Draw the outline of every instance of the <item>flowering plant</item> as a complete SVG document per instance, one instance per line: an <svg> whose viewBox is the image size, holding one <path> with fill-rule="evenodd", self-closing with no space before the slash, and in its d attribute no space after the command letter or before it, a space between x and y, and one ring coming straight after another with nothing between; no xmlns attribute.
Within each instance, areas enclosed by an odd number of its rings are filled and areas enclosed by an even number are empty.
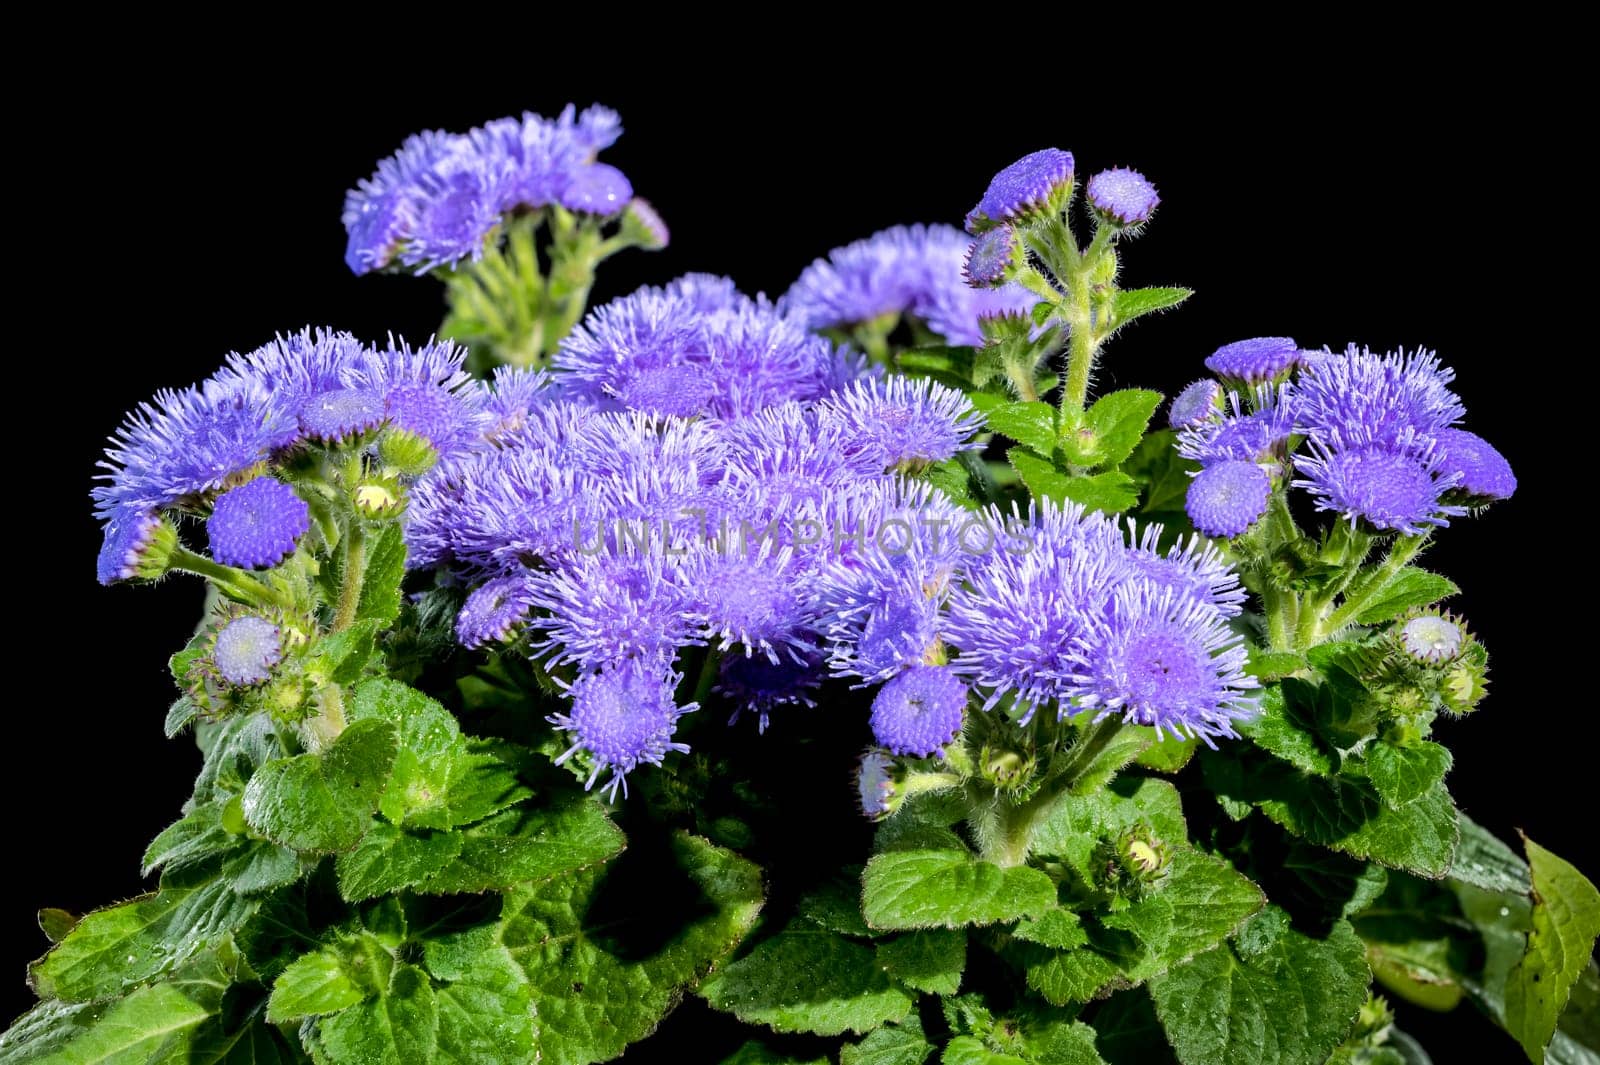
<svg viewBox="0 0 1600 1065"><path fill-rule="evenodd" d="M97 574L104 584L195 574L212 590L199 632L170 662L177 690L166 731L192 731L206 759L190 803L144 854L155 892L90 914L41 913L54 947L29 970L40 1003L0 1039L0 1061L596 1062L618 1057L690 994L750 1027L732 1062L965 1063L1426 1061L1382 995L1447 1009L1468 998L1537 1060L1594 1060L1600 894L1574 866L1528 840L1519 855L1455 809L1435 724L1473 713L1485 697L1488 652L1441 603L1457 588L1416 561L1438 529L1515 493L1510 465L1464 422L1450 372L1432 353L1313 350L1274 336L1225 345L1152 428L1163 397L1141 388L1090 394L1102 349L1125 325L1187 299L1187 289L1119 287L1120 259L1159 206L1155 186L1131 169L1102 170L1080 184L1070 152L1040 150L997 174L964 225L891 228L819 259L776 303L714 275L688 275L585 312L594 270L613 253L666 245L663 221L598 154L621 134L616 114L594 108L413 137L345 202L351 269L425 272L443 281L450 308L439 340L374 346L330 329L287 334L136 410L113 439L94 497L106 531ZM796 839L794 809L813 810L816 840Z"/></svg>

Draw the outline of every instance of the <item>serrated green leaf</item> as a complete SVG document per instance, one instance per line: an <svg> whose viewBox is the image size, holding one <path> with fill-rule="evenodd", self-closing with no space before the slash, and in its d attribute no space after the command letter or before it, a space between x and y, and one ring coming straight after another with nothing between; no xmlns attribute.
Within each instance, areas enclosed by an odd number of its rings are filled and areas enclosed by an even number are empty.
<svg viewBox="0 0 1600 1065"><path fill-rule="evenodd" d="M1526 896L1531 890L1531 873L1527 863L1502 841L1462 813L1459 817L1461 837L1449 873L1450 878L1492 892L1507 892Z"/></svg>
<svg viewBox="0 0 1600 1065"><path fill-rule="evenodd" d="M1059 468L1049 459L1038 454L1023 446L1017 446L1007 450L1007 459L1023 483L1035 498L1048 498L1059 502L1065 498L1065 484L1072 479L1070 474Z"/></svg>
<svg viewBox="0 0 1600 1065"><path fill-rule="evenodd" d="M918 1016L913 1011L903 1024L881 1027L870 1033L858 1043L844 1045L840 1051L840 1065L924 1065L935 1048L927 1040Z"/></svg>
<svg viewBox="0 0 1600 1065"><path fill-rule="evenodd" d="M1183 1064L1222 1063L1229 1065L1312 1065L1323 1062L1349 1032L1367 995L1368 971L1361 942L1347 921L1336 922L1326 937L1315 938L1293 929L1284 911L1271 907L1250 921L1232 941L1200 955L1149 983L1151 994L1169 1040Z"/></svg>
<svg viewBox="0 0 1600 1065"><path fill-rule="evenodd" d="M1056 907L1037 918L1021 920L1012 933L1017 939L1061 950L1069 950L1089 944L1089 936L1078 913Z"/></svg>
<svg viewBox="0 0 1600 1065"><path fill-rule="evenodd" d="M305 1059L288 1045L280 1031L264 1022L259 1009L232 1029L219 1017L212 1017L194 1031L186 1057L182 1059L185 1065L295 1065Z"/></svg>
<svg viewBox="0 0 1600 1065"><path fill-rule="evenodd" d="M1067 796L1035 831L1034 852L1058 858L1072 868L1084 884L1093 883L1096 850L1103 841L1115 840L1122 832L1142 825L1164 841L1181 841L1187 838L1187 827L1176 788L1164 780L1123 776L1104 789L1084 796Z"/></svg>
<svg viewBox="0 0 1600 1065"><path fill-rule="evenodd" d="M1384 802L1391 806L1404 806L1428 794L1442 782L1453 761L1449 749L1430 741L1422 741L1401 748L1380 740L1371 744L1365 749L1364 758L1370 780Z"/></svg>
<svg viewBox="0 0 1600 1065"><path fill-rule="evenodd" d="M245 849L232 855L223 863L222 874L234 891L242 895L254 895L267 892L295 881L314 864L314 858L305 863L293 849L261 840L252 840Z"/></svg>
<svg viewBox="0 0 1600 1065"><path fill-rule="evenodd" d="M530 798L533 792L517 778L515 771L497 756L486 751L472 750L468 740L469 752L458 758L452 769L449 789L445 804L446 818L452 826L470 825Z"/></svg>
<svg viewBox="0 0 1600 1065"><path fill-rule="evenodd" d="M358 621L347 629L326 636L317 648L330 681L343 685L353 684L361 678L375 651L375 642L380 626L377 620Z"/></svg>
<svg viewBox="0 0 1600 1065"><path fill-rule="evenodd" d="M438 1059L444 1065L523 1065L528 1059L533 1042L534 1010L528 978L498 939L494 925L480 925L428 941L425 945L425 965L433 977L449 982L434 991L439 1018Z"/></svg>
<svg viewBox="0 0 1600 1065"><path fill-rule="evenodd" d="M1353 779L1309 777L1283 764L1261 760L1247 765L1232 754L1206 754L1202 756L1206 782L1220 798L1252 803L1276 823L1300 837L1350 855L1436 879L1449 871L1458 837L1457 813L1448 793L1441 784L1405 807L1387 808L1370 785Z"/></svg>
<svg viewBox="0 0 1600 1065"><path fill-rule="evenodd" d="M1114 995L1096 1010L1093 1019L1097 1050L1113 1065L1178 1065L1176 1057L1172 1053L1147 990L1141 988Z"/></svg>
<svg viewBox="0 0 1600 1065"><path fill-rule="evenodd" d="M1010 403L992 408L984 412L988 428L1024 445L1043 455L1049 455L1056 445L1056 408L1041 401Z"/></svg>
<svg viewBox="0 0 1600 1065"><path fill-rule="evenodd" d="M388 985L378 996L315 1021L301 1038L321 1052L319 1057L337 1065L415 1065L433 1060L437 1052L439 1019L434 992L426 973L413 965L401 964L395 966Z"/></svg>
<svg viewBox="0 0 1600 1065"><path fill-rule="evenodd" d="M233 851L248 842L224 829L222 814L228 800L218 800L199 805L159 834L145 851L140 875L148 876L157 869L164 867L174 871L195 865Z"/></svg>
<svg viewBox="0 0 1600 1065"><path fill-rule="evenodd" d="M508 810L451 835L461 840L461 852L436 874L413 889L423 894L456 894L508 889L521 883L544 880L599 865L621 853L627 841L597 801L585 795L565 793L538 807L521 807Z"/></svg>
<svg viewBox="0 0 1600 1065"><path fill-rule="evenodd" d="M1005 868L978 859L947 829L940 834L929 833L914 846L875 855L863 873L862 913L870 926L881 929L955 928L967 925L984 925L1043 913L1055 903L1055 885L1044 872L1024 866Z"/></svg>
<svg viewBox="0 0 1600 1065"><path fill-rule="evenodd" d="M1107 1065L1097 1050L1095 1029L1084 1023L1052 1018L1042 1023L1036 1021L1022 1024L1020 1032L1025 1058L1033 1065Z"/></svg>
<svg viewBox="0 0 1600 1065"><path fill-rule="evenodd" d="M1191 296L1194 290L1181 287L1146 287L1137 289L1120 290L1115 295L1113 301L1114 328L1118 328L1142 316L1176 306Z"/></svg>
<svg viewBox="0 0 1600 1065"><path fill-rule="evenodd" d="M860 938L873 938L885 934L868 926L861 914L861 866L848 866L829 880L801 897L796 908L798 916L826 930Z"/></svg>
<svg viewBox="0 0 1600 1065"><path fill-rule="evenodd" d="M1272 652L1256 647L1250 647L1245 670L1265 684L1279 681L1307 667L1307 661L1301 654L1290 652Z"/></svg>
<svg viewBox="0 0 1600 1065"><path fill-rule="evenodd" d="M741 941L752 925L762 903L760 870L746 861L699 838L678 833L671 838L671 866L617 871L615 887L635 893L606 906L612 884L603 869L592 869L519 889L506 897L499 939L529 978L535 1009L535 1049L544 1065L579 1065L611 1059L652 1030L683 993Z"/></svg>
<svg viewBox="0 0 1600 1065"><path fill-rule="evenodd" d="M383 678L366 682L355 691L348 714L352 721L376 721L390 723L396 730L398 747L388 782L379 803L379 809L390 822L416 828L451 828L448 808L452 779L467 757L467 749L454 716L438 702L401 683Z"/></svg>
<svg viewBox="0 0 1600 1065"><path fill-rule="evenodd" d="M1351 917L1370 905L1383 893L1389 879L1384 867L1296 840L1288 848L1281 861L1281 868L1290 879L1283 888L1274 888L1280 903L1295 903L1294 912L1315 913L1324 918Z"/></svg>
<svg viewBox="0 0 1600 1065"><path fill-rule="evenodd" d="M374 621L381 625L394 621L399 615L401 600L401 585L405 571L406 550L403 531L399 523L389 522L381 526L376 536L370 536L367 545L367 557L356 616L357 621Z"/></svg>
<svg viewBox="0 0 1600 1065"><path fill-rule="evenodd" d="M348 901L358 901L397 891L419 884L440 873L461 854L465 841L464 833L431 831L413 832L380 822L372 827L352 851L339 855L335 864L340 895Z"/></svg>
<svg viewBox="0 0 1600 1065"><path fill-rule="evenodd" d="M697 991L714 1007L749 1023L764 1024L780 1032L809 1032L821 1035L866 1032L884 1023L904 1019L915 1001L912 995L890 982L871 947L802 925L795 925L757 945L755 949L706 980Z"/></svg>
<svg viewBox="0 0 1600 1065"><path fill-rule="evenodd" d="M1525 955L1509 975L1505 987L1505 1017L1507 1030L1516 1037L1531 1061L1541 1062L1575 984L1590 962L1600 930L1600 891L1571 864L1525 837L1524 844L1531 872L1534 901Z"/></svg>
<svg viewBox="0 0 1600 1065"><path fill-rule="evenodd" d="M40 929L52 944L60 943L79 923L79 917L63 909L51 907L45 907L38 912L37 919Z"/></svg>
<svg viewBox="0 0 1600 1065"><path fill-rule="evenodd" d="M1406 566L1396 572L1366 603L1355 619L1361 625L1373 625L1392 620L1414 607L1426 606L1458 593L1459 587L1446 578L1414 566Z"/></svg>
<svg viewBox="0 0 1600 1065"><path fill-rule="evenodd" d="M1131 509L1138 501L1139 492L1137 484L1126 474L1119 471L1111 471L1089 476L1069 478L1062 488L1062 494L1065 499L1078 503L1090 510L1114 514Z"/></svg>
<svg viewBox="0 0 1600 1065"><path fill-rule="evenodd" d="M940 1059L942 1065L1031 1065L1022 1058L1012 1055L991 1051L980 1039L970 1036L958 1036L947 1044Z"/></svg>
<svg viewBox="0 0 1600 1065"><path fill-rule="evenodd" d="M1084 424L1092 433L1093 447L1077 448L1084 456L1083 465L1104 466L1119 464L1133 453L1139 444L1162 397L1160 393L1142 389L1125 389L1106 394L1096 401L1084 415Z"/></svg>
<svg viewBox="0 0 1600 1065"><path fill-rule="evenodd" d="M243 811L250 826L268 839L301 851L331 853L352 848L368 828L396 756L396 734L393 726L382 720L354 721L323 755L309 754L271 761L256 770L244 792Z"/></svg>
<svg viewBox="0 0 1600 1065"><path fill-rule="evenodd" d="M1332 775L1338 768L1338 756L1317 733L1308 702L1322 693L1318 687L1291 677L1278 685L1270 685L1264 689L1255 715L1237 724L1237 730L1264 750L1305 772L1322 776Z"/></svg>
<svg viewBox="0 0 1600 1065"><path fill-rule="evenodd" d="M271 1023L280 1023L310 1016L334 1013L361 1002L367 997L369 990L346 969L345 958L334 950L320 950L301 957L287 967L276 979L268 1002L267 1017Z"/></svg>
<svg viewBox="0 0 1600 1065"><path fill-rule="evenodd" d="M111 997L166 973L220 941L250 918L257 903L237 896L224 881L198 877L193 883L172 882L156 893L84 916L66 937L30 968L30 983L41 998L57 998L70 1002Z"/></svg>
<svg viewBox="0 0 1600 1065"><path fill-rule="evenodd" d="M1164 734L1157 740L1153 730L1142 726L1133 726L1130 731L1149 733L1151 742L1141 750L1136 759L1138 765L1164 773L1175 773L1181 770L1192 758L1201 743L1197 737L1179 738Z"/></svg>
<svg viewBox="0 0 1600 1065"><path fill-rule="evenodd" d="M892 979L915 990L940 995L957 994L966 963L967 937L964 930L933 929L903 933L891 940L877 944L877 961Z"/></svg>
<svg viewBox="0 0 1600 1065"><path fill-rule="evenodd" d="M199 717L200 707L186 694L176 699L170 706L164 722L164 733L168 739L174 738Z"/></svg>
<svg viewBox="0 0 1600 1065"><path fill-rule="evenodd" d="M996 489L983 459L976 452L964 451L950 458L934 464L923 474L924 479L947 494L952 500L969 509L976 509L988 502Z"/></svg>
<svg viewBox="0 0 1600 1065"><path fill-rule="evenodd" d="M1266 903L1260 889L1221 860L1179 844L1173 849L1170 867L1159 887L1141 896L1123 909L1099 916L1096 928L1085 931L1088 944L1028 966L1028 983L1056 1006L1102 996L1113 989L1141 983L1220 943ZM1106 964L1085 956L1098 955Z"/></svg>

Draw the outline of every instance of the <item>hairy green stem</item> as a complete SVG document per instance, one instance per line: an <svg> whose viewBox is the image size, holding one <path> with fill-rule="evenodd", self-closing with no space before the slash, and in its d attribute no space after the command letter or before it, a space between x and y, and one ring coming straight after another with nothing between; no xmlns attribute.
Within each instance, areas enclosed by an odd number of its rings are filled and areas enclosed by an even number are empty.
<svg viewBox="0 0 1600 1065"><path fill-rule="evenodd" d="M1371 571L1348 591L1342 603L1317 628L1314 635L1319 638L1335 632L1354 621L1375 595L1406 565L1418 554L1428 539L1427 534L1401 536L1396 540L1384 562Z"/></svg>
<svg viewBox="0 0 1600 1065"><path fill-rule="evenodd" d="M343 573L338 602L331 630L337 632L345 629L354 623L359 608L364 581L366 562L366 536L364 528L359 518L352 518L345 535Z"/></svg>
<svg viewBox="0 0 1600 1065"><path fill-rule="evenodd" d="M175 548L170 557L169 569L195 574L207 578L222 593L232 598L259 605L291 606L291 601L288 597L241 570L223 565L180 546Z"/></svg>
<svg viewBox="0 0 1600 1065"><path fill-rule="evenodd" d="M1125 726L1119 718L1112 717L1088 726L1077 744L1067 754L1066 762L1027 800L1012 806L1001 805L992 811L993 821L981 855L984 859L1002 867L1018 866L1024 864L1030 852L1037 829L1051 814L1111 741Z"/></svg>

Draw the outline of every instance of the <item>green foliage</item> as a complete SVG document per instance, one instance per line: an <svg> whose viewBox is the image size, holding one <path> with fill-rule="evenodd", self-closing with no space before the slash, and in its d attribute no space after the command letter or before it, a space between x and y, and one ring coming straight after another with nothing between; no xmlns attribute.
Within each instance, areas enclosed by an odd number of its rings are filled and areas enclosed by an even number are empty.
<svg viewBox="0 0 1600 1065"><path fill-rule="evenodd" d="M984 925L1039 914L1050 908L1055 898L1055 885L1044 872L1025 866L1003 867L978 859L953 831L933 824L923 824L898 834L886 841L879 835L883 851L872 858L863 875L862 908L867 924L877 929L957 928L970 925Z"/></svg>
<svg viewBox="0 0 1600 1065"><path fill-rule="evenodd" d="M251 777L243 795L243 813L251 829L276 842L301 851L332 853L353 848L369 826L396 758L396 733L392 724L376 719L353 723L324 754L305 754L266 763Z"/></svg>
<svg viewBox="0 0 1600 1065"><path fill-rule="evenodd" d="M1362 625L1374 625L1397 618L1410 609L1429 605L1459 592L1460 588L1448 579L1413 566L1407 566L1400 569L1368 598L1355 619Z"/></svg>
<svg viewBox="0 0 1600 1065"><path fill-rule="evenodd" d="M1600 926L1600 891L1572 865L1530 840L1524 840L1532 877L1533 903L1526 953L1507 978L1505 993L1506 1028L1518 1039L1531 1061L1540 1061L1579 978L1589 968Z"/></svg>

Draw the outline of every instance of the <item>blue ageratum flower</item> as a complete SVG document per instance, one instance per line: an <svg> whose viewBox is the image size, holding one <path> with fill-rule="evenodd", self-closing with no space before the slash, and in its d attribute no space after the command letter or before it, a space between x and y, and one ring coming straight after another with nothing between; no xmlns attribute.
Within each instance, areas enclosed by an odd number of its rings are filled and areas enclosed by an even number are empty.
<svg viewBox="0 0 1600 1065"><path fill-rule="evenodd" d="M1060 210L1073 185L1075 161L1071 153L1055 148L1047 148L1028 154L995 174L978 204L966 217L968 231L977 234L1003 222L1028 222L1052 209Z"/></svg>
<svg viewBox="0 0 1600 1065"><path fill-rule="evenodd" d="M531 608L526 573L515 573L492 579L480 585L471 592L458 614L455 630L458 641L469 649L506 640L526 619Z"/></svg>
<svg viewBox="0 0 1600 1065"><path fill-rule="evenodd" d="M499 445L526 428L535 417L535 412L558 399L563 392L552 375L543 370L504 366L495 368L490 385L481 397L483 425L482 440L488 444Z"/></svg>
<svg viewBox="0 0 1600 1065"><path fill-rule="evenodd" d="M1259 684L1244 671L1247 651L1242 639L1208 603L1173 589L1136 579L1118 585L1109 610L1095 614L1079 647L1072 675L1062 678L1075 707L1065 713L1091 712L1097 721L1116 713L1129 723L1147 726L1176 737L1195 736L1214 748L1213 737L1235 737L1233 723L1250 715L1255 707L1247 693Z"/></svg>
<svg viewBox="0 0 1600 1065"><path fill-rule="evenodd" d="M525 624L536 657L547 657L551 665L574 663L589 671L631 660L671 661L677 650L694 642L694 627L683 587L666 568L675 562L656 549L568 556L549 568L532 571L526 577L526 599L535 612Z"/></svg>
<svg viewBox="0 0 1600 1065"><path fill-rule="evenodd" d="M272 669L282 660L283 651L280 627L266 618L254 615L245 615L228 622L215 636L211 659L217 673L225 682L236 687L248 687L262 683L270 677Z"/></svg>
<svg viewBox="0 0 1600 1065"><path fill-rule="evenodd" d="M1279 378L1300 364L1303 353L1291 337L1257 337L1229 343L1219 348L1205 360L1206 367L1222 378L1250 387Z"/></svg>
<svg viewBox="0 0 1600 1065"><path fill-rule="evenodd" d="M592 766L585 787L591 789L604 771L612 774L603 790L613 802L619 789L626 798L626 775L642 764L659 765L669 752L687 753L689 746L672 740L680 716L698 709L698 704L676 705L674 693L681 677L657 663L632 658L610 669L582 674L570 687L571 707L567 714L554 715L547 719L560 730L572 733L573 744L555 760L559 765L581 750L587 753Z"/></svg>
<svg viewBox="0 0 1600 1065"><path fill-rule="evenodd" d="M1074 672L1081 643L1109 608L1111 589L1128 574L1127 552L1114 525L1102 517L1086 515L1081 507L1043 502L1026 516L1031 536L1007 538L970 566L965 580L951 590L944 639L959 650L951 666L987 694L983 708L990 709L1009 694L1020 720L1029 721L1039 707L1067 695L1063 680ZM988 520L1001 529L1012 515L991 507Z"/></svg>
<svg viewBox="0 0 1600 1065"><path fill-rule="evenodd" d="M1179 454L1207 466L1226 461L1266 462L1278 461L1285 457L1287 446L1296 429L1298 394L1288 386L1259 385L1250 396L1249 411L1242 409L1239 393L1231 391L1228 396L1228 411L1223 417L1199 421L1180 431L1177 446Z"/></svg>
<svg viewBox="0 0 1600 1065"><path fill-rule="evenodd" d="M345 387L321 392L306 399L298 408L298 425L300 438L321 444L335 446L359 439L383 424L386 416L386 404L383 394L373 389Z"/></svg>
<svg viewBox="0 0 1600 1065"><path fill-rule="evenodd" d="M770 724L771 715L787 708L816 706L815 695L825 676L822 651L814 645L796 656L784 655L775 663L763 655L732 654L723 657L718 668L718 679L712 690L733 704L735 709L729 723L734 724L746 713L756 716L760 733L764 733Z"/></svg>
<svg viewBox="0 0 1600 1065"><path fill-rule="evenodd" d="M97 580L104 586L140 577L155 578L165 570L165 561L158 557L158 544L164 531L170 531L155 510L131 506L112 511L103 528L103 542L97 560Z"/></svg>
<svg viewBox="0 0 1600 1065"><path fill-rule="evenodd" d="M812 408L793 402L772 407L725 428L722 435L727 447L724 483L736 512L726 515L726 523L736 533L744 522L761 529L776 519L785 524L815 514L835 495L859 483L870 472L847 453L843 429L835 422L821 420ZM714 532L720 523L712 521Z"/></svg>
<svg viewBox="0 0 1600 1065"><path fill-rule="evenodd" d="M895 376L863 380L818 404L819 421L838 428L848 454L865 467L881 471L903 466L924 467L978 446L972 439L983 427L983 420L964 393L925 378Z"/></svg>
<svg viewBox="0 0 1600 1065"><path fill-rule="evenodd" d="M896 226L830 252L807 268L778 303L780 310L790 319L812 330L844 328L903 315L916 316L952 344L982 344L981 317L1029 310L1038 300L1023 287L1014 283L991 289L974 289L967 284L964 271L971 240L954 226Z"/></svg>
<svg viewBox="0 0 1600 1065"><path fill-rule="evenodd" d="M1453 659L1459 654L1466 639L1465 630L1453 618L1432 613L1426 613L1410 618L1402 624L1399 631L1400 644L1405 653L1417 662L1429 665L1438 665Z"/></svg>
<svg viewBox="0 0 1600 1065"><path fill-rule="evenodd" d="M1097 213L1110 223L1123 227L1135 226L1146 222L1160 202L1155 186L1140 172L1127 168L1112 168L1093 175L1087 184L1086 197Z"/></svg>
<svg viewBox="0 0 1600 1065"><path fill-rule="evenodd" d="M1224 616L1230 617L1239 615L1248 594L1240 583L1240 577L1216 546L1197 536L1181 537L1164 552L1158 547L1164 530L1160 524L1149 524L1137 532L1130 518L1130 543L1127 558L1131 574L1154 585L1159 589L1167 589L1208 604Z"/></svg>
<svg viewBox="0 0 1600 1065"><path fill-rule="evenodd" d="M1380 356L1352 344L1343 354L1306 353L1296 386L1295 403L1298 425L1309 436L1333 447L1339 439L1405 446L1416 436L1432 435L1460 421L1465 413L1459 397L1448 387L1454 378L1454 371L1441 365L1435 354L1421 349L1410 354L1395 352Z"/></svg>
<svg viewBox="0 0 1600 1065"><path fill-rule="evenodd" d="M970 286L977 287L989 287L1001 284L1011 277L1022 254L1021 243L1014 228L1008 225L1001 225L978 237L969 247L963 268L963 274Z"/></svg>
<svg viewBox="0 0 1600 1065"><path fill-rule="evenodd" d="M1175 429L1186 429L1213 418L1219 414L1222 397L1222 386L1213 379L1203 379L1194 382L1184 388L1173 400L1169 412L1169 425Z"/></svg>
<svg viewBox="0 0 1600 1065"><path fill-rule="evenodd" d="M786 656L798 663L816 645L807 589L810 569L791 548L765 540L760 545L699 544L673 572L682 588L684 613L694 626L697 638L726 653L763 656L776 665Z"/></svg>
<svg viewBox="0 0 1600 1065"><path fill-rule="evenodd" d="M615 112L595 106L579 114L570 106L554 119L532 114L496 120L460 135L435 130L409 137L395 155L380 162L377 171L347 194L342 218L349 238L345 261L358 275L400 263L426 270L481 256L506 214L558 204L575 212L604 216L617 215L631 204L634 190L623 172L596 160L597 153L614 142L622 130Z"/></svg>
<svg viewBox="0 0 1600 1065"><path fill-rule="evenodd" d="M366 349L352 334L323 329L282 335L248 353L230 353L219 379L241 378L270 393L284 409L297 413L302 405L315 396L345 387L345 372L363 357Z"/></svg>
<svg viewBox="0 0 1600 1065"><path fill-rule="evenodd" d="M195 502L268 458L274 451L293 442L299 435L294 417L265 385L255 381L236 377L209 381L191 389L159 392L153 402L141 404L111 439L93 496L102 517L128 506L154 510Z"/></svg>
<svg viewBox="0 0 1600 1065"><path fill-rule="evenodd" d="M310 527L309 506L290 486L263 475L218 496L206 525L212 558L223 564L247 568L266 568L275 566L294 552L300 538Z"/></svg>
<svg viewBox="0 0 1600 1065"><path fill-rule="evenodd" d="M1195 528L1209 536L1232 537L1242 534L1264 514L1271 494L1271 479L1256 462L1237 459L1225 459L1209 464L1195 475L1186 493L1185 509Z"/></svg>
<svg viewBox="0 0 1600 1065"><path fill-rule="evenodd" d="M1370 439L1347 442L1336 435L1333 446L1313 438L1309 455L1296 456L1296 467L1303 476L1292 483L1307 490L1316 501L1317 509L1335 512L1354 523L1359 519L1378 530L1418 535L1448 524L1448 518L1467 513L1465 507L1444 502L1446 495L1459 484L1460 475L1447 470L1436 447L1425 437L1407 437L1394 444Z"/></svg>
<svg viewBox="0 0 1600 1065"><path fill-rule="evenodd" d="M463 367L466 350L446 342L431 342L415 348L393 338L384 350L365 350L344 373L350 386L381 396L388 423L427 440L442 456L469 448L481 440L485 424L481 394Z"/></svg>
<svg viewBox="0 0 1600 1065"><path fill-rule="evenodd" d="M1502 454L1480 436L1464 430L1445 428L1432 435L1444 469L1459 476L1456 488L1475 502L1487 502L1506 499L1515 493L1517 480L1509 463Z"/></svg>
<svg viewBox="0 0 1600 1065"><path fill-rule="evenodd" d="M968 697L968 687L955 672L945 666L919 666L896 675L880 689L871 705L870 726L879 745L896 755L943 756L943 750L960 732Z"/></svg>

